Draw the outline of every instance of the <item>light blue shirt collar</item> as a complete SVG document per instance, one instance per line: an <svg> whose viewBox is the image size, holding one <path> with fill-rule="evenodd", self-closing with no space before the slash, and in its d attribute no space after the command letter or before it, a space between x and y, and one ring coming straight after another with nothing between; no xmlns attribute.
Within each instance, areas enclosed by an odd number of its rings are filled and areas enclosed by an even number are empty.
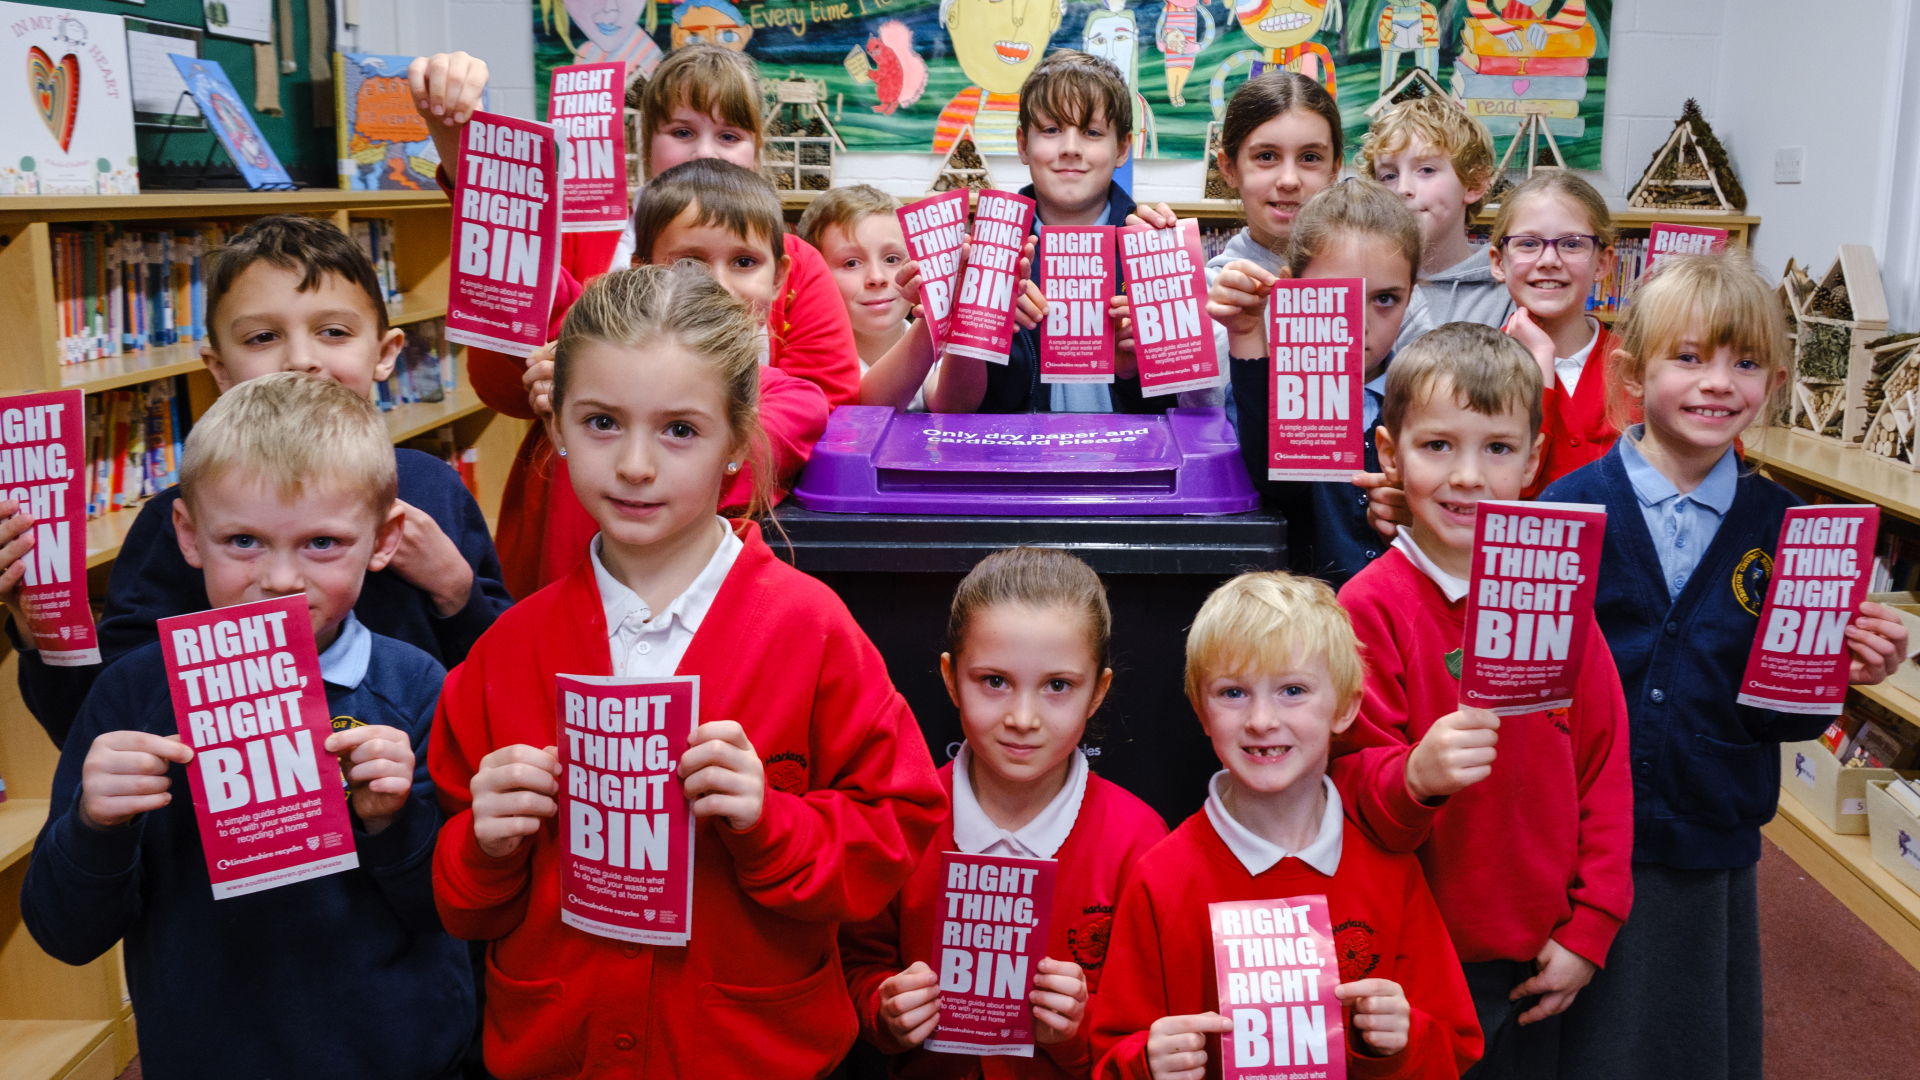
<svg viewBox="0 0 1920 1080"><path fill-rule="evenodd" d="M353 613L349 612L334 642L318 658L321 675L325 683L348 689L356 689L364 679L370 663L372 635Z"/></svg>
<svg viewBox="0 0 1920 1080"><path fill-rule="evenodd" d="M1376 377L1362 386L1366 392L1363 396L1363 431L1372 428L1382 411L1387 374L1392 358L1390 354Z"/></svg>
<svg viewBox="0 0 1920 1080"><path fill-rule="evenodd" d="M1644 425L1633 425L1620 441L1622 464L1640 503L1648 507L1658 505L1681 494L1675 485L1646 460L1637 445L1644 433ZM1730 510L1737 492L1738 464L1734 450L1730 446L1699 486L1686 495L1688 499L1712 509L1722 517Z"/></svg>

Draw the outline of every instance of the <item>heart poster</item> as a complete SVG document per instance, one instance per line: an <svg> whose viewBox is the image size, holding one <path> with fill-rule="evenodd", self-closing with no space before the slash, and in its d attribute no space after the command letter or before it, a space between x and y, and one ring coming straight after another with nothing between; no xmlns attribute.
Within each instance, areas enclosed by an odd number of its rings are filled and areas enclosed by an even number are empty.
<svg viewBox="0 0 1920 1080"><path fill-rule="evenodd" d="M133 125L132 96L124 21L121 16L0 1L0 103L0 194L93 195L138 194L139 187Z"/></svg>

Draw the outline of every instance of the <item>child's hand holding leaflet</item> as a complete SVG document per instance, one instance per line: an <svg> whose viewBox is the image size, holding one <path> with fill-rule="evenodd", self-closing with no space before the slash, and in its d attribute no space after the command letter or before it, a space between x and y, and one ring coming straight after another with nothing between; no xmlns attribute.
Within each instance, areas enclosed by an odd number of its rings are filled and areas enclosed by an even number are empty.
<svg viewBox="0 0 1920 1080"><path fill-rule="evenodd" d="M163 808L171 802L169 764L189 765L195 753L177 735L164 737L141 731L121 730L103 733L95 740L82 766L81 797L78 808L81 821L96 830L123 827L138 815Z"/></svg>
<svg viewBox="0 0 1920 1080"><path fill-rule="evenodd" d="M1452 795L1489 776L1496 756L1500 717L1487 709L1463 707L1438 719L1412 748L1406 762L1406 783L1408 791L1418 802L1429 804Z"/></svg>
<svg viewBox="0 0 1920 1080"><path fill-rule="evenodd" d="M505 858L514 853L524 839L540 830L542 820L556 815L560 770L557 745L538 749L524 744L513 744L486 754L471 782L473 827L481 851L494 859Z"/></svg>
<svg viewBox="0 0 1920 1080"><path fill-rule="evenodd" d="M349 803L365 832L373 836L384 830L400 812L411 792L415 763L411 742L405 733L388 725L368 725L335 732L324 743L325 752L337 756L350 790Z"/></svg>

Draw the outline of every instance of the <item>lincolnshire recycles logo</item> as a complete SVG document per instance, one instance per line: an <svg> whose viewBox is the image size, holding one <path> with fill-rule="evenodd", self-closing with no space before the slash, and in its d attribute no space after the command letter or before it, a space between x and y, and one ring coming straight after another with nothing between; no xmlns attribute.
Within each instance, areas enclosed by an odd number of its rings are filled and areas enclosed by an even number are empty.
<svg viewBox="0 0 1920 1080"><path fill-rule="evenodd" d="M1767 583L1770 578L1773 562L1769 554L1762 549L1756 548L1745 553L1737 564L1732 578L1731 587L1737 601L1745 611L1757 618L1761 613Z"/></svg>

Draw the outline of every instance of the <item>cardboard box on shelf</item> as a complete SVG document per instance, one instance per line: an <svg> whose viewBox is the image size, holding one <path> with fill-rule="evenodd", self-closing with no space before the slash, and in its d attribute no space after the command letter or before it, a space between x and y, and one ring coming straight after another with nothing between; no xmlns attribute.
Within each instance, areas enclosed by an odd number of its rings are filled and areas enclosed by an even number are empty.
<svg viewBox="0 0 1920 1080"><path fill-rule="evenodd" d="M1870 846L1874 861L1916 893L1920 893L1920 819L1897 802L1887 791L1889 780L1873 780L1867 785L1866 798L1870 828Z"/></svg>
<svg viewBox="0 0 1920 1080"><path fill-rule="evenodd" d="M1835 833L1858 835L1868 833L1866 790L1870 783L1920 775L1916 773L1874 768L1845 768L1818 739L1781 745L1782 786Z"/></svg>
<svg viewBox="0 0 1920 1080"><path fill-rule="evenodd" d="M1907 629L1910 643L1920 643L1920 594L1907 591L1895 592L1869 593L1865 599L1889 606L1894 609ZM1920 699L1920 663L1909 657L1884 684Z"/></svg>

